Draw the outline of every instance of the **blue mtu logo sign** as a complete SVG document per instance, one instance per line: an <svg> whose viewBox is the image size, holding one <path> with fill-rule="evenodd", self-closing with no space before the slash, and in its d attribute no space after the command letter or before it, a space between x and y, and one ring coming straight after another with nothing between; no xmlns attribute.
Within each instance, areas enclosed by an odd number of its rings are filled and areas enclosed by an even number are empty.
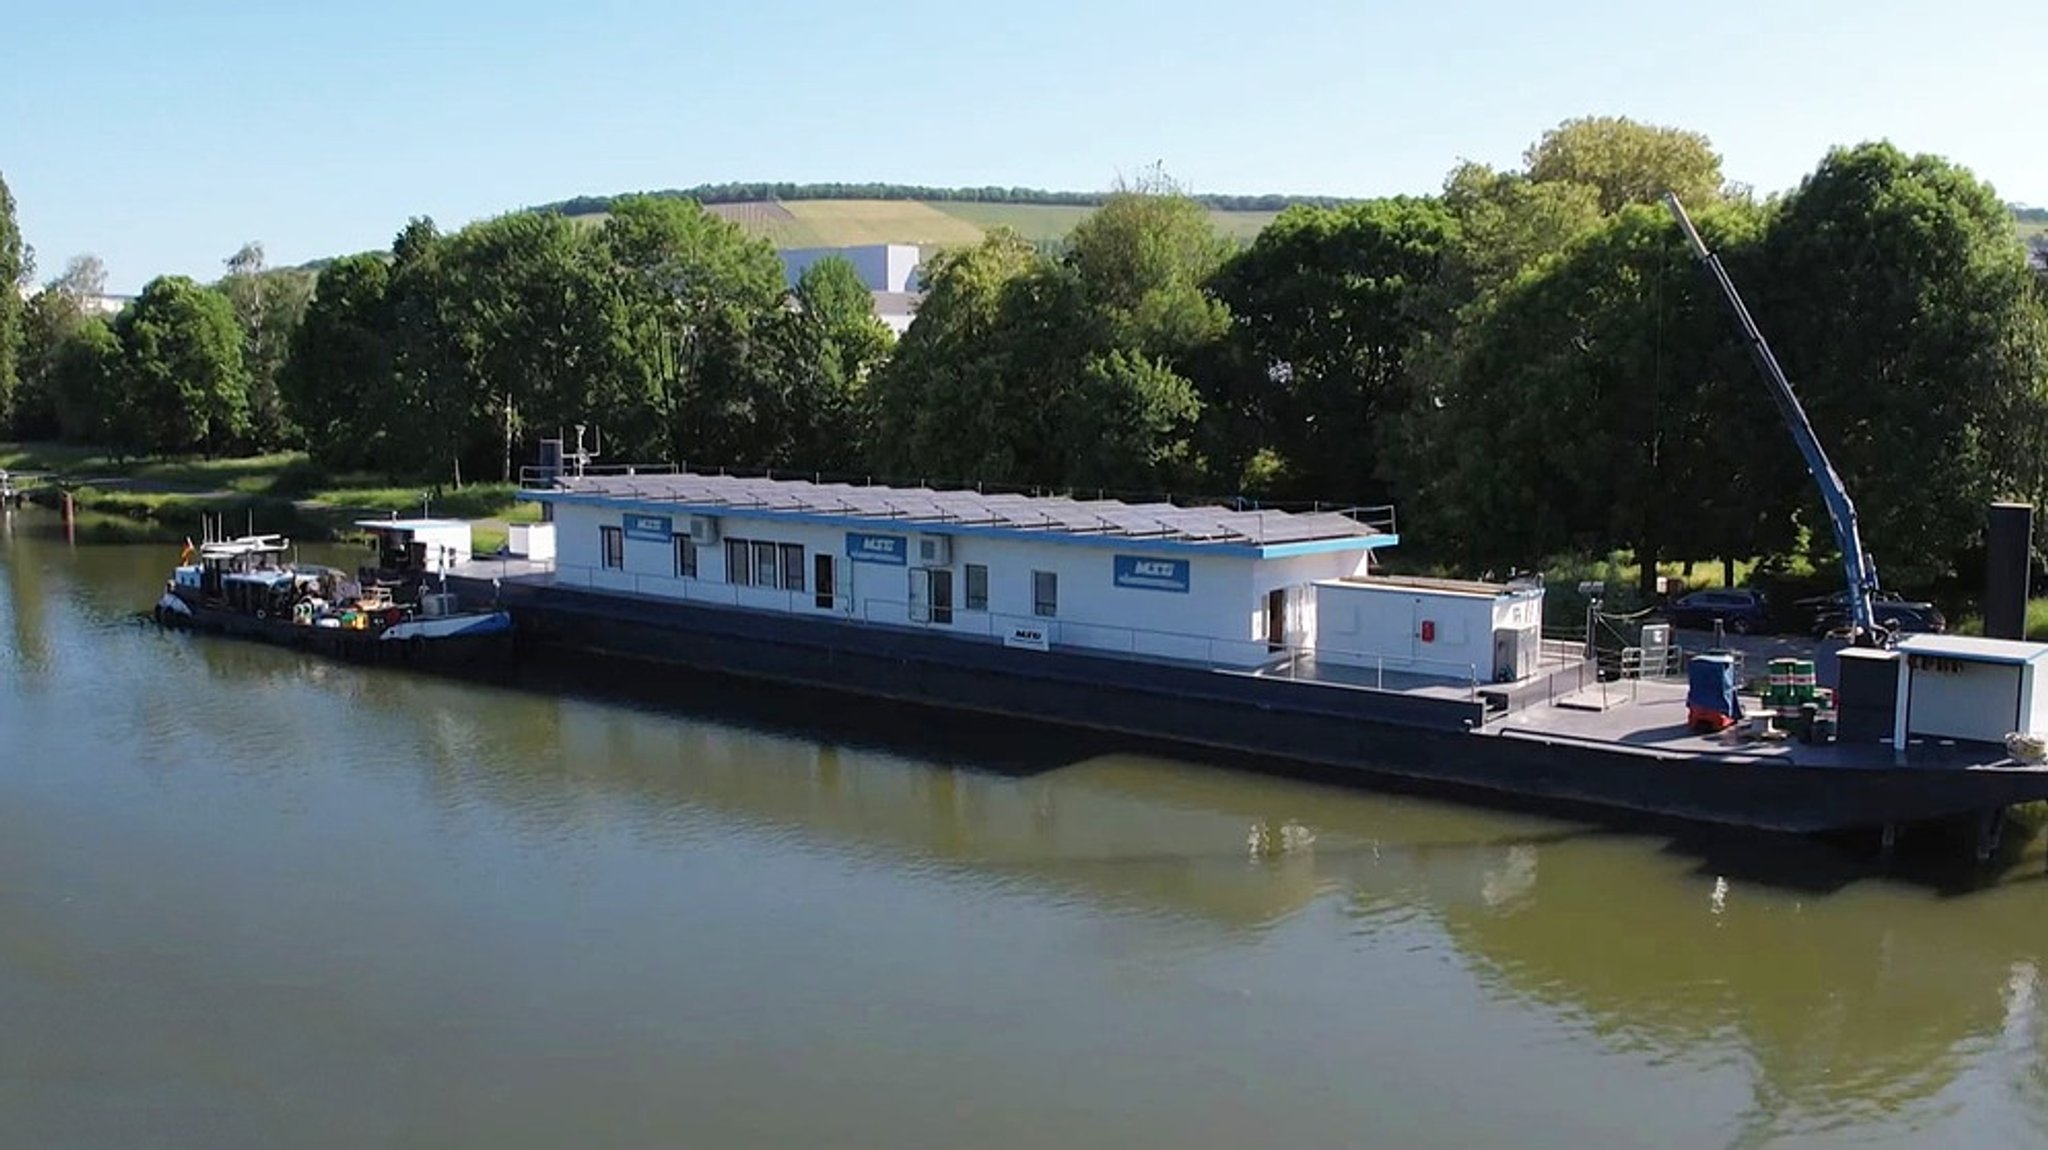
<svg viewBox="0 0 2048 1150"><path fill-rule="evenodd" d="M1114 586L1125 588L1184 593L1189 592L1191 583L1190 561L1183 559L1170 559L1122 555L1116 555L1114 559Z"/></svg>
<svg viewBox="0 0 2048 1150"><path fill-rule="evenodd" d="M908 547L908 537L904 535L891 535L848 532L846 536L847 555L852 561L902 566L907 565Z"/></svg>
<svg viewBox="0 0 2048 1150"><path fill-rule="evenodd" d="M645 541L667 543L671 541L673 530L672 518L668 516L625 514L623 518L624 535L628 538Z"/></svg>

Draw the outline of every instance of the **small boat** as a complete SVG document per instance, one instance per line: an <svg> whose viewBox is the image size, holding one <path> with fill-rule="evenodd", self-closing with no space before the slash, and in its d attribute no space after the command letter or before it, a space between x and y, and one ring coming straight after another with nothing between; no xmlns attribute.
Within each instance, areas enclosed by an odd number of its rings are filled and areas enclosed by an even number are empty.
<svg viewBox="0 0 2048 1150"><path fill-rule="evenodd" d="M505 657L513 636L511 616L503 610L464 610L455 595L413 583L402 596L390 583L360 581L330 567L288 564L289 541L279 535L254 535L187 545L152 614L161 626L259 640L351 659L450 665Z"/></svg>

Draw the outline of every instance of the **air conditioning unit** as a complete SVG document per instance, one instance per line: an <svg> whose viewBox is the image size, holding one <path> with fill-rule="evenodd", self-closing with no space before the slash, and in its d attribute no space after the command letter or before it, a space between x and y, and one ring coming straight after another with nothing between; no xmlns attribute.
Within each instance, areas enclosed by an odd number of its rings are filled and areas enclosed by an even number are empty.
<svg viewBox="0 0 2048 1150"><path fill-rule="evenodd" d="M718 527L719 521L715 516L691 516L689 520L689 536L693 543L700 545L716 544L719 539Z"/></svg>
<svg viewBox="0 0 2048 1150"><path fill-rule="evenodd" d="M917 537L919 565L927 567L944 567L951 565L951 536L923 534Z"/></svg>

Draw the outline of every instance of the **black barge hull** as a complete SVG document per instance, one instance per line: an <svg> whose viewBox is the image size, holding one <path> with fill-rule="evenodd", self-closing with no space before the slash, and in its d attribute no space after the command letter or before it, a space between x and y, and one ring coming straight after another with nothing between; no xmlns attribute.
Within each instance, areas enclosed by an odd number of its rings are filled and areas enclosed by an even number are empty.
<svg viewBox="0 0 2048 1150"><path fill-rule="evenodd" d="M152 612L157 623L166 629L251 640L339 659L368 663L413 665L441 669L462 669L499 664L513 656L515 633L508 631L475 635L456 635L410 639L386 639L374 631L309 626L278 619L260 619L235 612L191 605L185 613L160 606Z"/></svg>
<svg viewBox="0 0 2048 1150"><path fill-rule="evenodd" d="M1852 764L1810 765L1746 755L1674 755L1620 742L1555 738L1490 728L1481 700L1303 684L1288 680L1064 650L1028 651L949 635L509 582L496 593L512 613L523 647L628 657L707 671L1127 734L1141 738L1511 797L1779 832L1803 833L1932 821L2048 798L2048 770L1993 766L2002 756L1988 753L1982 765L1899 765L1878 745ZM468 589L490 595L488 582Z"/></svg>

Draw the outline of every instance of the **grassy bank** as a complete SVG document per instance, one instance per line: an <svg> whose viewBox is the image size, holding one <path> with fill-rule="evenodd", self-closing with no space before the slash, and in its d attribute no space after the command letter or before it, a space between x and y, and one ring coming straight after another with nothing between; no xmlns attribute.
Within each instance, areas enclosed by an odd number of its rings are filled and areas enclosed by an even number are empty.
<svg viewBox="0 0 2048 1150"><path fill-rule="evenodd" d="M388 476L329 473L299 452L235 458L122 461L93 448L46 444L0 444L0 470L48 474L72 493L80 527L90 539L172 542L200 534L205 516L220 516L229 530L284 533L303 539L347 538L356 519L428 514L469 519L475 524L474 547L481 554L504 544L509 523L537 521L538 506L514 502L515 484L474 484L433 495L424 485L394 485ZM38 501L53 507L61 503L61 490L48 485L38 492Z"/></svg>
<svg viewBox="0 0 2048 1150"><path fill-rule="evenodd" d="M2048 640L2048 598L2035 598L2028 601L2025 624L2025 638L2031 640ZM1968 614L1956 619L1951 629L1957 634L1978 635L1983 634L1983 620L1981 614Z"/></svg>

